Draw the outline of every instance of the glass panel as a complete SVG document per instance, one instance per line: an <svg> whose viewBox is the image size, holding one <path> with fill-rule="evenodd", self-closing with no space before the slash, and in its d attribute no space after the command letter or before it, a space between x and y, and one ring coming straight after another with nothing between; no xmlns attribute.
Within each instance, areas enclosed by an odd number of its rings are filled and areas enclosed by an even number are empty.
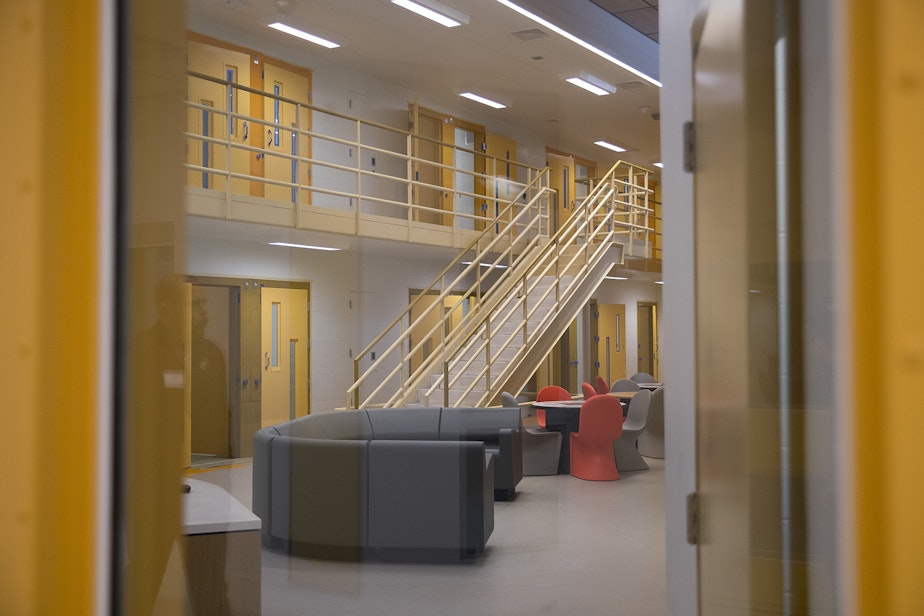
<svg viewBox="0 0 924 616"><path fill-rule="evenodd" d="M225 77L229 84L227 87L227 99L228 121L228 131L231 136L235 135L236 120L231 115L237 112L235 89L234 85L237 83L237 68L232 66L226 66L225 73Z"/></svg>
<svg viewBox="0 0 924 616"><path fill-rule="evenodd" d="M211 144L208 140L212 133L211 129L212 113L206 109L201 109L201 116L200 131L203 138L201 141L201 166L208 168L211 163L210 157L211 151ZM202 171L202 188L208 189L210 186L210 174L206 171ZM205 106L213 106L213 102L206 100L200 100L201 104Z"/></svg>
<svg viewBox="0 0 924 616"><path fill-rule="evenodd" d="M281 305L277 302L273 302L271 309L271 351L270 364L274 369L279 367L280 318Z"/></svg>
<svg viewBox="0 0 924 616"><path fill-rule="evenodd" d="M278 97L281 96L282 88L280 83L276 83L273 88L273 92L276 97L273 104L273 120L275 124L273 142L274 146L279 147L280 145L280 132L279 125L281 122L281 103Z"/></svg>
<svg viewBox="0 0 924 616"><path fill-rule="evenodd" d="M289 340L289 404L290 418L295 419L297 407L296 404L297 395L296 360L297 340Z"/></svg>

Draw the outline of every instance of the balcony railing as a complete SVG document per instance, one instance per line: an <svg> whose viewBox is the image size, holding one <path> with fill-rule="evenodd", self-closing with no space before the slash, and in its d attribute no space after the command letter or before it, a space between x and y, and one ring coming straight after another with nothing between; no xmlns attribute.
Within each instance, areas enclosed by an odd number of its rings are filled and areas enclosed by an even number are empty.
<svg viewBox="0 0 924 616"><path fill-rule="evenodd" d="M360 119L200 73L190 72L188 86L190 92L212 87L212 98L187 101L187 185L192 196L190 214L258 222L357 235L380 234L388 238L415 241L415 228L448 233L454 238L449 245L462 246L494 219L503 206L537 177L540 169L433 139L387 124ZM251 98L250 109L282 109L267 119L224 109L213 103L240 99L245 95ZM477 171L461 169L452 163L458 153L475 158ZM421 156L421 151L437 151L439 155ZM447 244L442 234L434 242Z"/></svg>

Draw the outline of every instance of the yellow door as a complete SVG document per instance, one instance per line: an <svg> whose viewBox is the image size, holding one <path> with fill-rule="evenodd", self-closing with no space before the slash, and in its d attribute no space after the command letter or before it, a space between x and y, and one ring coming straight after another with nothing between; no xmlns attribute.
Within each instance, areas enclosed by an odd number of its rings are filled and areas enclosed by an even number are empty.
<svg viewBox="0 0 924 616"><path fill-rule="evenodd" d="M202 167L248 175L250 167L250 153L237 146L249 144L250 125L245 119L231 117L231 112L250 116L250 97L241 91L222 84L191 77L187 79L188 99L202 106L198 108L187 107L187 132L197 136L187 138L187 162ZM200 40L189 40L187 44L187 61L189 70L245 86L249 84L250 60L246 53L212 45ZM187 185L222 191L226 189L225 176L191 169L187 174ZM246 194L248 186L246 179L231 180L232 193ZM229 144L231 160L230 170L228 164Z"/></svg>
<svg viewBox="0 0 924 616"><path fill-rule="evenodd" d="M412 129L418 137L413 141L416 158L412 167L413 179L415 183L412 193L413 203L427 209L414 209L414 221L435 224L451 224L451 221L444 223L443 217L439 212L445 208L442 186L442 173L439 166L443 158L443 149L439 143L442 139L442 119L421 112L417 109L412 109Z"/></svg>
<svg viewBox="0 0 924 616"><path fill-rule="evenodd" d="M637 310L637 335L638 355L637 372L649 373L657 379L657 343L656 304L639 303Z"/></svg>
<svg viewBox="0 0 924 616"><path fill-rule="evenodd" d="M573 212L576 192L575 179L575 162L573 157L547 152L547 165L550 169L550 186L555 192L555 205L552 209L553 215L553 231L557 231Z"/></svg>
<svg viewBox="0 0 924 616"><path fill-rule="evenodd" d="M597 360L599 364L598 373L606 379L610 385L616 380L626 377L626 351L625 347L626 339L625 314L626 310L625 304L597 304Z"/></svg>
<svg viewBox="0 0 924 616"><path fill-rule="evenodd" d="M485 214L489 218L494 218L518 193L516 186L511 183L517 180L516 156L516 141L499 135L486 134L486 154L485 173L487 177L487 183L486 187L488 210Z"/></svg>
<svg viewBox="0 0 924 616"><path fill-rule="evenodd" d="M309 319L308 290L302 289L263 287L261 291L261 325L262 377L261 422L264 427L305 415L309 412L309 372L308 367L309 346L308 325Z"/></svg>
<svg viewBox="0 0 924 616"><path fill-rule="evenodd" d="M263 109L265 124L262 128L262 137L264 152L264 172L265 178L293 185L310 185L310 165L298 159L310 158L310 138L301 132L311 129L311 114L305 107L295 103L310 104L311 74L292 70L296 67L285 67L268 61L264 63L263 80L263 91L270 95L264 97ZM270 199L295 203L309 203L309 193L300 194L299 190L293 186L267 184L264 195Z"/></svg>

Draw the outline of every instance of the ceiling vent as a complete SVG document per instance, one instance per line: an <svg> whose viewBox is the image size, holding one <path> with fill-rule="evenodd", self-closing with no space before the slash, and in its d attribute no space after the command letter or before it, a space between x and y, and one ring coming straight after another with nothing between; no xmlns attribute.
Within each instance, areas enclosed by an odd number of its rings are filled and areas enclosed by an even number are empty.
<svg viewBox="0 0 924 616"><path fill-rule="evenodd" d="M536 28L532 29L524 30L512 33L513 36L519 39L526 41L538 39L547 37L550 35L543 30Z"/></svg>
<svg viewBox="0 0 924 616"><path fill-rule="evenodd" d="M616 84L617 89L634 89L638 88L647 87L647 84L644 82L639 80L630 81Z"/></svg>

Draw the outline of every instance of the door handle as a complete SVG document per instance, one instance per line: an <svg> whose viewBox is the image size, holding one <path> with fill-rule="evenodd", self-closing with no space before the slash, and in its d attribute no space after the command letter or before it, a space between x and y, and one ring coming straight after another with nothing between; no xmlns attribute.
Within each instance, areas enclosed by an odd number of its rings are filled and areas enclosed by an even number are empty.
<svg viewBox="0 0 924 616"><path fill-rule="evenodd" d="M265 363L264 370L268 370L270 366L270 356L268 352L266 352L265 355Z"/></svg>

